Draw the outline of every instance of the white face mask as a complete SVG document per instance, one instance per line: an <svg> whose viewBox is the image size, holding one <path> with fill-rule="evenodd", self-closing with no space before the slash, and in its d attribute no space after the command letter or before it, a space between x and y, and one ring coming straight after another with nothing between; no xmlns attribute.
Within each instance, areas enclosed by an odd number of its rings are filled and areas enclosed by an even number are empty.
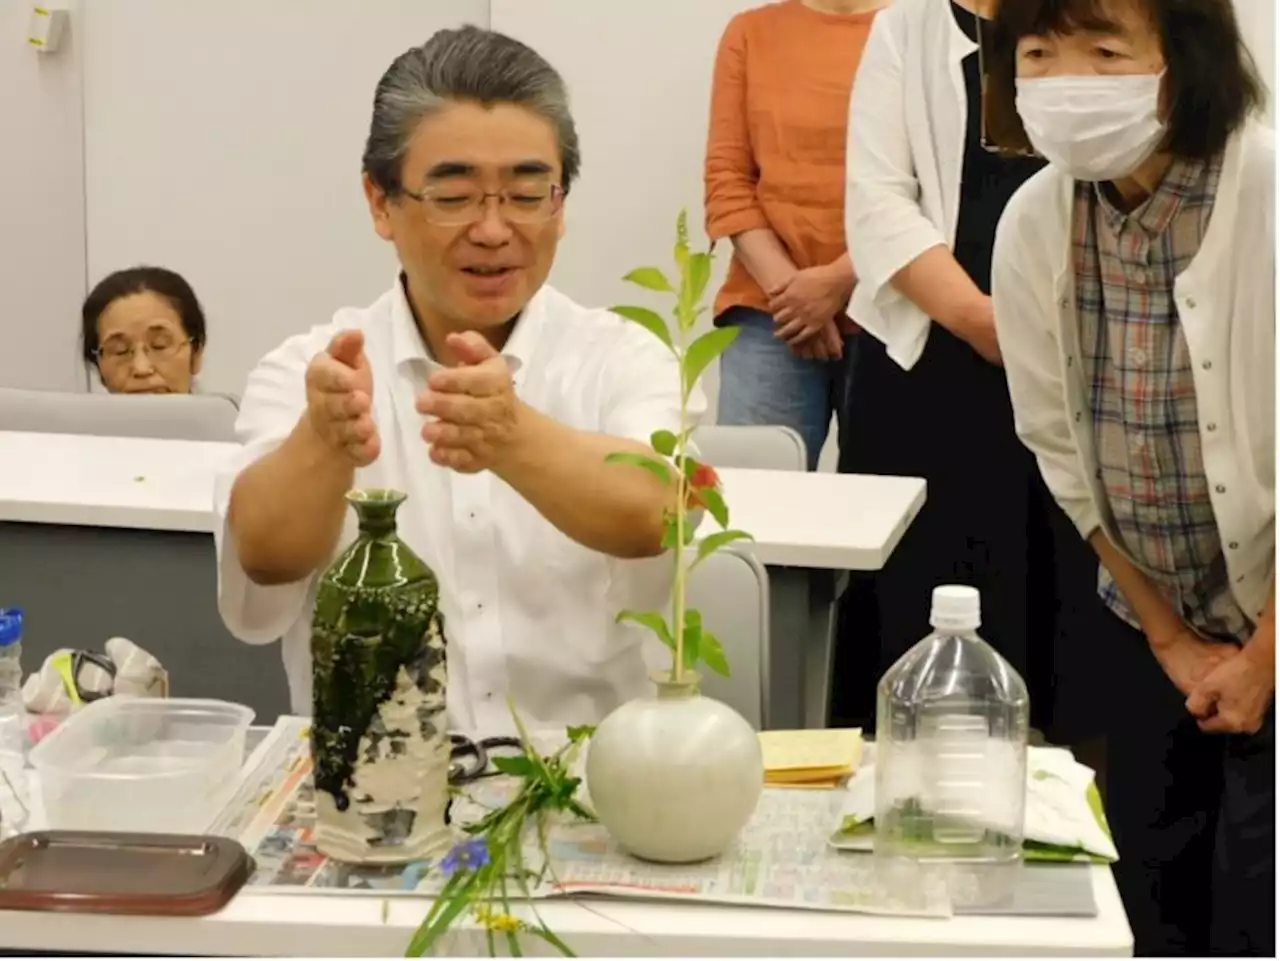
<svg viewBox="0 0 1280 961"><path fill-rule="evenodd" d="M1129 175L1154 153L1166 130L1159 114L1162 74L1112 76L1079 76L1017 79L1016 107L1033 148L1054 166L1080 181L1108 181Z"/></svg>

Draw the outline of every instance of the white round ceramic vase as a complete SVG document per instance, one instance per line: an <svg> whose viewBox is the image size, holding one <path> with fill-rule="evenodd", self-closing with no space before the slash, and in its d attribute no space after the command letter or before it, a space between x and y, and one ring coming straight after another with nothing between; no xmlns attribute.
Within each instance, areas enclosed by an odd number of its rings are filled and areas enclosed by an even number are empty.
<svg viewBox="0 0 1280 961"><path fill-rule="evenodd" d="M699 694L697 674L686 673L678 684L665 675L655 676L656 694L624 703L601 723L590 740L586 761L586 782L591 802L602 824L625 850L641 859L664 863L695 863L726 852L753 815L764 785L763 759L758 734L744 718L726 704Z"/></svg>

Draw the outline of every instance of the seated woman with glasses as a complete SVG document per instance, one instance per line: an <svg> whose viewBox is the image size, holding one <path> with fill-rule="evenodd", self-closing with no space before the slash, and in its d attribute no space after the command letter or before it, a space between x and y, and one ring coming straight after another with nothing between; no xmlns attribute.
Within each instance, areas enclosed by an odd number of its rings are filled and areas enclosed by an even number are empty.
<svg viewBox="0 0 1280 961"><path fill-rule="evenodd" d="M194 291L183 277L165 268L141 266L115 272L100 281L89 295L82 308L82 345L84 361L95 368L103 385L110 393L192 394L194 378L200 371L206 339L206 320Z"/></svg>

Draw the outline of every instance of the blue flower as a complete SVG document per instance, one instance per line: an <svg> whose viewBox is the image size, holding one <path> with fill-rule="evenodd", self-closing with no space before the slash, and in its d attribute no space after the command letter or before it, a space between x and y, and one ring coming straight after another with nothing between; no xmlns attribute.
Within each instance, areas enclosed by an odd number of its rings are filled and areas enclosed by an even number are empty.
<svg viewBox="0 0 1280 961"><path fill-rule="evenodd" d="M490 854L487 841L482 838L474 838L459 843L445 856L440 865L441 870L446 876L454 873L459 870L476 870L490 863Z"/></svg>

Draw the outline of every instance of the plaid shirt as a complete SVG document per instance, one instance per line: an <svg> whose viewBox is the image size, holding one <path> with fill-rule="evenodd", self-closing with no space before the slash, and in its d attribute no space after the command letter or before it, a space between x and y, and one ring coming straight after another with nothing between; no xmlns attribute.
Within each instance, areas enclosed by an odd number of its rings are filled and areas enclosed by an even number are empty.
<svg viewBox="0 0 1280 961"><path fill-rule="evenodd" d="M1125 215L1108 200L1101 185L1077 183L1074 210L1073 247L1084 378L1089 391L1099 475L1106 498L1103 521L1116 545L1156 584L1192 628L1207 636L1247 640L1253 626L1233 597L1202 458L1197 402L1188 348L1175 306L1174 283L1199 251L1213 208L1222 166L1220 158L1213 163L1175 161L1158 189L1137 209ZM1136 627L1137 618L1104 568L1100 571L1099 593L1113 611Z"/></svg>

